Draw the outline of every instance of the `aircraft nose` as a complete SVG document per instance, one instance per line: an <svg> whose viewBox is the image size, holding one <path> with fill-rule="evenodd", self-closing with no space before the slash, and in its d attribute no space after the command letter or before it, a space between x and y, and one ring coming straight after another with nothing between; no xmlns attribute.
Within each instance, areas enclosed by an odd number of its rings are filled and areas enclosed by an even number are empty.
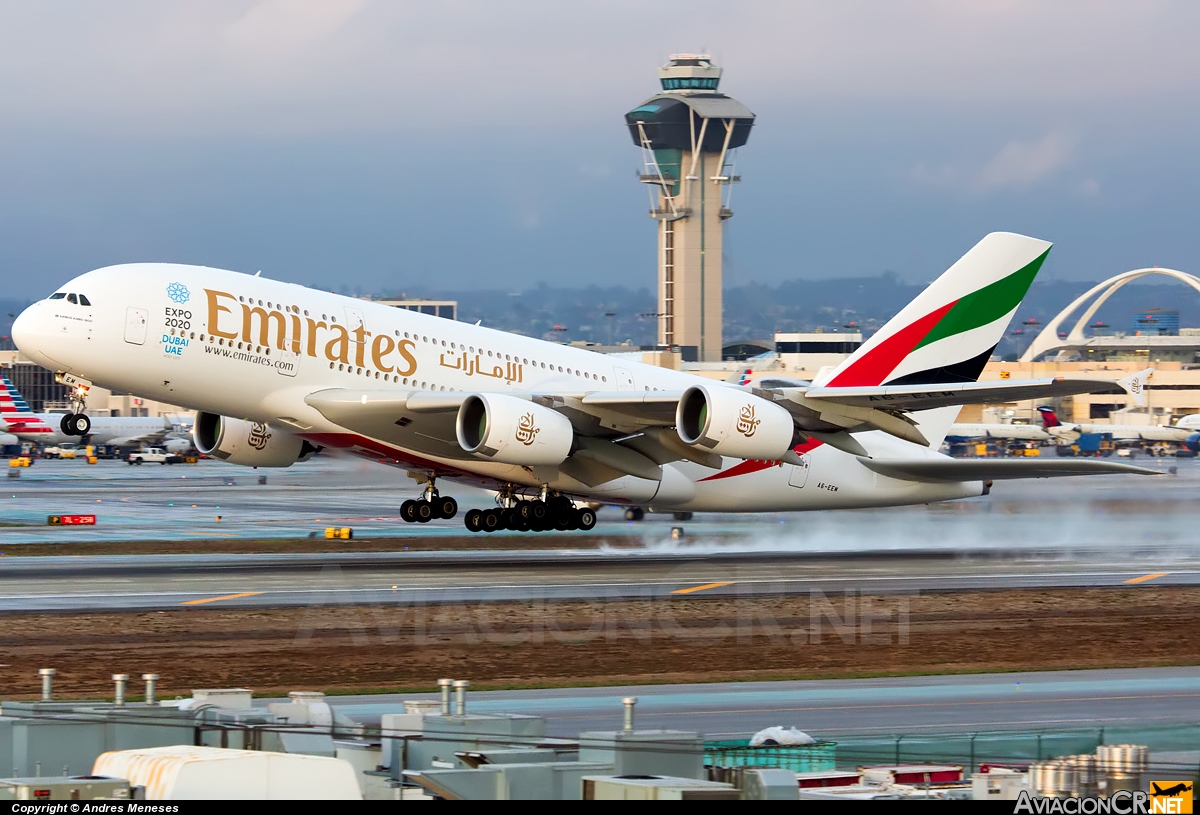
<svg viewBox="0 0 1200 815"><path fill-rule="evenodd" d="M27 354L36 345L37 323L37 313L40 304L35 303L27 308L18 315L12 326L11 332L13 341L21 351Z"/></svg>

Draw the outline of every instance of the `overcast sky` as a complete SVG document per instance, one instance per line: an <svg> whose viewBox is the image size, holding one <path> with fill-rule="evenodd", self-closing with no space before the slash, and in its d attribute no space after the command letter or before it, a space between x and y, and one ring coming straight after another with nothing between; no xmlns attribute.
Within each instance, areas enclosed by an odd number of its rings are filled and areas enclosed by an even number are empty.
<svg viewBox="0 0 1200 815"><path fill-rule="evenodd" d="M7 296L40 297L73 274L111 263L158 260L221 266L304 283L378 290L613 283L654 286L654 233L646 191L633 177L640 160L621 116L657 90L656 69L670 52L707 49L725 69L721 88L757 113L756 130L738 157L739 185L727 229L726 283L867 275L892 270L913 281L930 279L990 230L1018 230L1057 242L1045 275L1060 279L1090 279L1153 264L1200 272L1196 195L1200 182L1200 4L1189 2L881 2L625 2L402 2L398 0L0 1L0 280Z"/></svg>

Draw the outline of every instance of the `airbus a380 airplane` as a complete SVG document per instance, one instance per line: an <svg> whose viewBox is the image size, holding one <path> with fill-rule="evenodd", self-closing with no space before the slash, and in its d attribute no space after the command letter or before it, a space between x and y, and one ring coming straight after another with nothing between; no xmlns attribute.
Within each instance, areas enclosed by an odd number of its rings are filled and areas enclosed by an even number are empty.
<svg viewBox="0 0 1200 815"><path fill-rule="evenodd" d="M466 513L470 530L591 528L596 516L575 500L643 506L660 511L783 511L906 505L985 495L992 479L1149 470L1098 460L955 460L935 452L962 404L1140 389L1140 379L1048 379L980 383L976 380L1050 249L1050 243L1006 232L986 236L842 364L809 386L744 387L231 271L170 264L134 264L103 268L77 277L18 316L11 333L22 352L75 386L81 412L91 383L197 409L193 440L204 454L248 466L286 467L327 446L403 468L426 487L421 501L405 501L400 512L408 521L454 516L458 505L436 491L436 478L467 482L497 491L498 508Z"/></svg>

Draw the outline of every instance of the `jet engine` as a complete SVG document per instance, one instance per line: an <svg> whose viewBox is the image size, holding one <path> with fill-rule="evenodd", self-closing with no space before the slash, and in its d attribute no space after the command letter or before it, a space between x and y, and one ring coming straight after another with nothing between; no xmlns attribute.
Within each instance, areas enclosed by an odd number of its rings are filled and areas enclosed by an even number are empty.
<svg viewBox="0 0 1200 815"><path fill-rule="evenodd" d="M1195 433L1188 436L1184 443L1186 448L1195 453L1200 453L1200 433Z"/></svg>
<svg viewBox="0 0 1200 815"><path fill-rule="evenodd" d="M699 385L687 389L678 403L676 419L677 432L684 443L703 448L721 455L745 459L778 460L792 447L794 428L792 415L781 406L739 389Z"/></svg>
<svg viewBox="0 0 1200 815"><path fill-rule="evenodd" d="M287 467L311 457L319 449L308 441L266 425L199 411L196 416L192 434L196 449L205 455L234 464L255 467Z"/></svg>
<svg viewBox="0 0 1200 815"><path fill-rule="evenodd" d="M463 450L497 462L525 466L558 465L570 455L575 431L568 419L555 411L524 399L498 394L475 394L466 398L458 412L456 426L457 439Z"/></svg>

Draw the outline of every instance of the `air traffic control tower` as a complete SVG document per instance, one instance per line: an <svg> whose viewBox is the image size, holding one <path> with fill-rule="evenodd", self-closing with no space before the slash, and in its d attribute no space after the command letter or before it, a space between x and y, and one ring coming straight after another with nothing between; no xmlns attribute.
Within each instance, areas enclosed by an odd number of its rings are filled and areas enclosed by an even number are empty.
<svg viewBox="0 0 1200 815"><path fill-rule="evenodd" d="M659 70L662 91L625 115L634 143L642 148L644 167L638 178L651 190L651 217L658 222L659 316L658 342L662 346L680 347L684 361L720 361L722 349L722 226L733 213L729 206L731 186L740 179L733 172L732 152L747 142L755 115L738 101L718 92L721 72L708 55L675 54Z"/></svg>

